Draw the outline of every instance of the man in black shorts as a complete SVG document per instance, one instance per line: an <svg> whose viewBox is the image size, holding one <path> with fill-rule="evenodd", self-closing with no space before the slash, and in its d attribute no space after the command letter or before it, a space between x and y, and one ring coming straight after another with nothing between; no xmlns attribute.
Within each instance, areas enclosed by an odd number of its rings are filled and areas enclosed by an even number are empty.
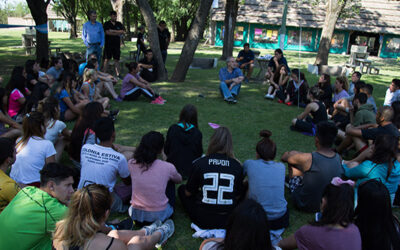
<svg viewBox="0 0 400 250"><path fill-rule="evenodd" d="M120 41L121 43L120 37L126 32L124 27L121 22L116 21L117 17L117 13L114 11L110 11L110 20L104 23L103 27L105 32L105 38L104 59L105 57L103 71L107 73L109 59L114 58L115 73L118 78L120 74L120 66L119 62L120 58Z"/></svg>

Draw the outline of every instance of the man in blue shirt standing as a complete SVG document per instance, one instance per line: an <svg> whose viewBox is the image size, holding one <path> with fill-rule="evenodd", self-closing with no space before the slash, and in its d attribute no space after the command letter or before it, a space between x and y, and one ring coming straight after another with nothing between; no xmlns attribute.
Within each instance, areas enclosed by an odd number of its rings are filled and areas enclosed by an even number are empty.
<svg viewBox="0 0 400 250"><path fill-rule="evenodd" d="M101 62L102 49L104 45L104 32L102 24L96 21L97 17L96 11L92 10L88 12L89 21L87 22L83 25L82 34L82 39L84 43L87 48L86 53L86 60L88 60L88 56L93 53L96 53L98 62Z"/></svg>
<svg viewBox="0 0 400 250"><path fill-rule="evenodd" d="M247 84L249 80L253 71L254 65L254 57L255 59L254 53L253 51L249 49L249 43L245 43L244 45L244 49L240 51L238 55L236 60L237 60L240 69L246 69L247 71L247 76L245 77L245 81Z"/></svg>
<svg viewBox="0 0 400 250"><path fill-rule="evenodd" d="M224 100L231 104L233 104L237 103L237 102L236 98L239 93L241 85L241 81L242 82L244 78L242 72L238 67L238 63L236 62L235 58L231 57L228 57L226 63L227 63L227 67L223 68L221 68L219 73L220 83L220 89L224 98Z"/></svg>

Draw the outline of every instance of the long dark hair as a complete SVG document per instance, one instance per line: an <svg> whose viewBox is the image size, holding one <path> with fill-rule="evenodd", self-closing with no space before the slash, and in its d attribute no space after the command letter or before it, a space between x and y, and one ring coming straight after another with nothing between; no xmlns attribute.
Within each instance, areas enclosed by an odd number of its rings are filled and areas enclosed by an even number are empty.
<svg viewBox="0 0 400 250"><path fill-rule="evenodd" d="M17 66L12 70L11 78L10 78L6 86L6 94L9 96L14 89L18 89L23 95L26 95L26 89L25 91L26 83L26 79L23 75L23 67Z"/></svg>
<svg viewBox="0 0 400 250"><path fill-rule="evenodd" d="M277 150L275 142L273 142L269 137L273 134L268 130L261 130L259 134L263 138L257 143L256 147L256 151L260 158L267 161L269 160L273 160L275 158L276 154L276 150Z"/></svg>
<svg viewBox="0 0 400 250"><path fill-rule="evenodd" d="M324 190L322 198L326 200L326 204L322 210L322 216L320 220L316 222L312 222L309 224L317 226L334 225L339 225L345 227L352 223L353 218L354 214L354 192L353 187L346 183L338 186L332 184L328 184Z"/></svg>
<svg viewBox="0 0 400 250"><path fill-rule="evenodd" d="M387 174L386 176L386 180L388 179L391 173L395 159L396 159L398 151L398 138L395 137L391 135L385 134L384 135L378 136L375 141L374 144L374 151L371 158L371 161L376 164L388 164Z"/></svg>
<svg viewBox="0 0 400 250"><path fill-rule="evenodd" d="M280 64L276 70L275 71L273 77L274 82L278 84L279 84L280 75L281 75L280 71L284 66L286 73L287 74L288 74L286 66L284 64Z"/></svg>
<svg viewBox="0 0 400 250"><path fill-rule="evenodd" d="M96 102L91 102L85 106L81 116L80 116L73 129L71 135L71 140L69 148L69 154L75 161L80 161L80 153L82 146L84 135L87 128L92 129L95 121L99 119L104 111L103 107L100 103Z"/></svg>
<svg viewBox="0 0 400 250"><path fill-rule="evenodd" d="M249 249L256 250L268 250L273 249L271 243L268 221L266 213L261 205L255 201L250 199L247 199L237 206L228 219L226 230L226 234L223 250L245 250Z"/></svg>
<svg viewBox="0 0 400 250"><path fill-rule="evenodd" d="M134 158L136 161L136 163L141 164L141 168L143 168L145 172L157 158L158 154L160 154L164 146L164 137L161 133L154 131L150 131L142 137L139 145L136 150L134 154Z"/></svg>
<svg viewBox="0 0 400 250"><path fill-rule="evenodd" d="M70 94L72 94L73 91L72 82L77 80L75 75L73 73L64 70L60 76L62 85L62 89L64 89Z"/></svg>
<svg viewBox="0 0 400 250"><path fill-rule="evenodd" d="M193 125L198 128L198 119L197 110L195 106L191 104L188 104L184 106L180 113L179 120L180 123L183 123L183 127L184 125L185 129L188 123Z"/></svg>
<svg viewBox="0 0 400 250"><path fill-rule="evenodd" d="M30 59L25 62L25 69L27 74L30 74L33 75L37 80L38 76L38 72L34 72L33 67L37 62L34 60L33 60Z"/></svg>
<svg viewBox="0 0 400 250"><path fill-rule="evenodd" d="M322 82L317 81L319 82L317 83L320 88L325 88L327 86L331 86L331 78L329 74L322 74L322 75L324 79L324 81Z"/></svg>
<svg viewBox="0 0 400 250"><path fill-rule="evenodd" d="M299 82L302 80L304 80L304 83L308 82L307 81L304 73L299 70L301 69L293 69L291 72L291 74L293 74L297 76L299 76L300 74Z"/></svg>
<svg viewBox="0 0 400 250"><path fill-rule="evenodd" d="M396 220L392 212L391 201L389 192L385 185L376 180L372 179L361 184L358 189L358 205L355 211L355 223L359 229L361 236L363 250L372 250L379 249L383 250L400 249L400 236L395 224Z"/></svg>

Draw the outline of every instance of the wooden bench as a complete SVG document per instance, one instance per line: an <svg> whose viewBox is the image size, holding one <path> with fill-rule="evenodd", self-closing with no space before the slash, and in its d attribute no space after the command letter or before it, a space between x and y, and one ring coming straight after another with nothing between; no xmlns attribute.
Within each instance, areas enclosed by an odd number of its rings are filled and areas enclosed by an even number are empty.
<svg viewBox="0 0 400 250"><path fill-rule="evenodd" d="M346 68L351 68L352 70L352 72L354 72L357 66L358 65L348 63L346 64L345 65Z"/></svg>
<svg viewBox="0 0 400 250"><path fill-rule="evenodd" d="M49 47L49 55L51 56L52 55L51 51L53 50L57 51L55 53L57 56L60 52L61 54L61 47Z"/></svg>
<svg viewBox="0 0 400 250"><path fill-rule="evenodd" d="M26 50L26 55L32 55L32 50L36 48L35 46L24 46L24 47Z"/></svg>
<svg viewBox="0 0 400 250"><path fill-rule="evenodd" d="M375 66L370 66L368 69L368 74L374 74L378 75L380 71L380 68L379 68Z"/></svg>

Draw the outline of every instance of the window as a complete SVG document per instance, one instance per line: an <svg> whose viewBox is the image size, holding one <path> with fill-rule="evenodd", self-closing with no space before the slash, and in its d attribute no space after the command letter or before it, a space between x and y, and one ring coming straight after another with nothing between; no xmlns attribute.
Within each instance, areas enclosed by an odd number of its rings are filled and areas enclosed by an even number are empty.
<svg viewBox="0 0 400 250"><path fill-rule="evenodd" d="M392 53L400 53L400 38L390 38L386 40L386 43L385 52Z"/></svg>
<svg viewBox="0 0 400 250"><path fill-rule="evenodd" d="M331 48L339 49L343 49L345 36L344 34L334 34L331 41Z"/></svg>
<svg viewBox="0 0 400 250"><path fill-rule="evenodd" d="M244 27L242 26L236 26L234 32L234 41L237 41L242 42L244 37L243 35L244 31Z"/></svg>
<svg viewBox="0 0 400 250"><path fill-rule="evenodd" d="M288 33L288 37L287 44L290 45L300 45L300 31L298 30L289 30ZM310 31L302 31L301 34L301 46L311 46L312 42L312 32Z"/></svg>
<svg viewBox="0 0 400 250"><path fill-rule="evenodd" d="M355 41L356 43L356 45L363 46L368 46L368 37L364 36L357 36Z"/></svg>
<svg viewBox="0 0 400 250"><path fill-rule="evenodd" d="M273 43L278 43L278 30L274 30L265 28L255 28L254 31L254 41L260 43L270 43L275 44Z"/></svg>

